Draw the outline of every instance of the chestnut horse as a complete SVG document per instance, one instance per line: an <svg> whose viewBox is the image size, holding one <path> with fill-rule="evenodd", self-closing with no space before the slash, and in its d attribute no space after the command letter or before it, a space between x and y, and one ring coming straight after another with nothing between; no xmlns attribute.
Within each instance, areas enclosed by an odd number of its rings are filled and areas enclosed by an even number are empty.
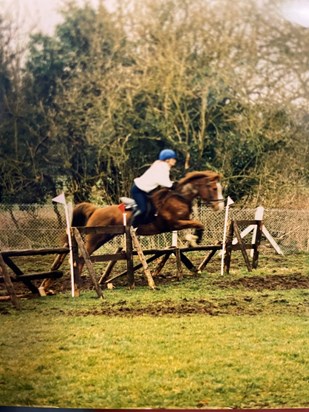
<svg viewBox="0 0 309 412"><path fill-rule="evenodd" d="M211 171L196 171L187 173L184 177L179 180L175 189L161 188L153 192L151 196L151 200L156 211L156 215L151 223L143 224L137 228L137 235L152 235L175 230L189 229L191 228L196 229L201 240L204 226L200 221L191 219L190 215L192 211L192 203L195 198L200 198L217 211L224 209L224 203L220 181L220 177L218 173ZM123 213L117 204L103 207L98 207L86 201L75 206L73 212L72 227L94 227L123 224ZM116 235L98 234L87 234L85 238L85 247L89 255L115 236ZM56 261L53 266L57 265L59 267L64 259L64 254ZM127 212L127 222L130 224L133 212L129 210ZM81 259L79 267L79 273L81 273L83 263Z"/></svg>

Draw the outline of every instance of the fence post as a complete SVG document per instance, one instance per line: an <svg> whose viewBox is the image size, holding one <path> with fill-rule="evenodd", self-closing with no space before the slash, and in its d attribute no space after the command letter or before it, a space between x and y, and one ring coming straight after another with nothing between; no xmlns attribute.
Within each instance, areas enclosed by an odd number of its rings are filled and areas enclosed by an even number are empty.
<svg viewBox="0 0 309 412"><path fill-rule="evenodd" d="M20 309L20 304L16 294L10 277L8 273L7 272L5 263L2 256L1 251L0 253L0 274L2 270L2 276L3 274L4 281L7 291L9 294L10 295L13 306L17 309Z"/></svg>
<svg viewBox="0 0 309 412"><path fill-rule="evenodd" d="M79 247L79 249L84 260L90 276L92 280L98 296L100 298L104 297L103 296L102 290L101 290L97 281L93 266L91 262L90 257L85 247L81 236L78 229L75 227L73 227L73 233Z"/></svg>
<svg viewBox="0 0 309 412"><path fill-rule="evenodd" d="M140 260L143 266L145 276L148 282L148 284L151 289L155 289L155 287L156 287L151 274L140 244L134 231L132 227L130 227L130 234Z"/></svg>
<svg viewBox="0 0 309 412"><path fill-rule="evenodd" d="M127 272L127 276L129 288L134 288L135 285L133 261L133 250L132 239L130 231L130 226L125 226L125 234L126 252Z"/></svg>

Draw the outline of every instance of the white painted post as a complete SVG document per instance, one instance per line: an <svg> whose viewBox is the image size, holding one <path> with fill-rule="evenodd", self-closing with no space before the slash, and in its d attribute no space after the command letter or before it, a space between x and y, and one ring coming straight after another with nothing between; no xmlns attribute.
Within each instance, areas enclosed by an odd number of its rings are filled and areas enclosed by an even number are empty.
<svg viewBox="0 0 309 412"><path fill-rule="evenodd" d="M233 204L235 202L229 197L228 197L225 211L224 230L223 235L223 239L221 257L221 275L225 274L224 273L224 262L225 248L226 236L228 220L229 206Z"/></svg>
<svg viewBox="0 0 309 412"><path fill-rule="evenodd" d="M123 225L126 226L127 224L127 213L123 213Z"/></svg>
<svg viewBox="0 0 309 412"><path fill-rule="evenodd" d="M65 212L66 224L66 230L68 238L69 248L69 254L70 258L69 260L70 264L71 284L71 289L72 297L75 297L75 286L74 279L73 258L72 244L71 231L71 227L72 209L73 211L72 203L67 204L66 201L64 193L63 193L52 199L52 201L58 203L63 204Z"/></svg>
<svg viewBox="0 0 309 412"><path fill-rule="evenodd" d="M178 232L176 231L172 231L172 247L177 247L178 241Z"/></svg>
<svg viewBox="0 0 309 412"><path fill-rule="evenodd" d="M269 232L263 224L262 231L263 233L275 250L278 254L283 255L285 255L284 254L279 246Z"/></svg>
<svg viewBox="0 0 309 412"><path fill-rule="evenodd" d="M127 224L127 212L126 214L123 210L123 226L125 226L126 228ZM126 234L122 237L123 241L123 249L126 250L127 240L126 242L126 237L127 235Z"/></svg>

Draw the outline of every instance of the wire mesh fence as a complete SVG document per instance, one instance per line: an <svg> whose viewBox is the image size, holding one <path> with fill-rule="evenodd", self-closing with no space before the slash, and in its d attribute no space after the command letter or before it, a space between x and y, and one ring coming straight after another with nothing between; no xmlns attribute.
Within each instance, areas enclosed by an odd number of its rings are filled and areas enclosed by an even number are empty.
<svg viewBox="0 0 309 412"><path fill-rule="evenodd" d="M63 245L66 229L65 214L63 204L42 205L31 204L33 205L0 205L0 249L4 250L27 249L58 247ZM309 252L309 210L295 210L265 209L263 220L265 226L284 253ZM225 212L215 212L203 206L193 210L194 217L198 219L205 225L205 229L201 244L206 245L218 244L223 238ZM162 248L172 246L172 233L164 233L159 235L140 237L140 241L144 249ZM232 206L229 211L229 220L249 220L255 218L256 209L240 209ZM106 253L113 251L123 242L123 236L117 236L103 247ZM179 246L186 246L185 235L187 231L180 231L178 238ZM266 238L261 240L267 242Z"/></svg>

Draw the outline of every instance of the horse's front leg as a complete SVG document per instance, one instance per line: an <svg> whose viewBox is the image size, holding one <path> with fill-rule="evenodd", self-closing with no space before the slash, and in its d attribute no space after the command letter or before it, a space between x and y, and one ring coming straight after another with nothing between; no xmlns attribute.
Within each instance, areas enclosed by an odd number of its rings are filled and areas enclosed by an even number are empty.
<svg viewBox="0 0 309 412"><path fill-rule="evenodd" d="M175 221L173 226L174 230L192 229L196 229L195 230L194 234L188 234L184 237L188 242L189 246L194 247L201 243L202 238L204 229L204 225L200 222L196 220L178 220L176 223Z"/></svg>
<svg viewBox="0 0 309 412"><path fill-rule="evenodd" d="M202 231L204 230L204 226L201 222L196 220L192 220L188 219L189 220L177 220L173 225L173 230L192 229L194 229Z"/></svg>

